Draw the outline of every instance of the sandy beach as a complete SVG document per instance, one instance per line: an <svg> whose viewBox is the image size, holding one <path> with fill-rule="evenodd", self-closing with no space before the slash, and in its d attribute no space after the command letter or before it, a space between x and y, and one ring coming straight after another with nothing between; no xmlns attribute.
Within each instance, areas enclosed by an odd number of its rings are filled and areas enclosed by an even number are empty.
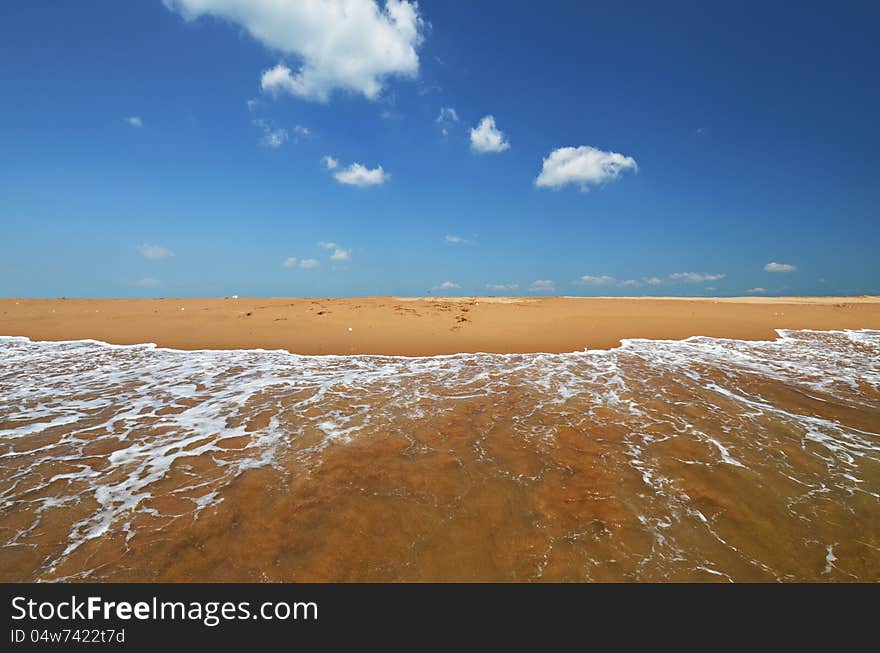
<svg viewBox="0 0 880 653"><path fill-rule="evenodd" d="M567 352L616 347L623 338L681 339L696 335L753 340L773 339L777 328L822 330L880 328L880 297L698 298L627 298L523 297L411 298L371 297L330 299L318 298L83 299L0 299L0 334L50 341L93 339L116 344L152 343L174 349L282 349L301 354L373 354L414 356L474 352L499 353Z"/></svg>

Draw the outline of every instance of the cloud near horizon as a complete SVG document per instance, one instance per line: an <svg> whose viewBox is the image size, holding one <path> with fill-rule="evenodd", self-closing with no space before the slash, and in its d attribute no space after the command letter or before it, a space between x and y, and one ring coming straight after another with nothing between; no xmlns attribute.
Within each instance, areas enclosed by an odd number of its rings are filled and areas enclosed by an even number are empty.
<svg viewBox="0 0 880 653"><path fill-rule="evenodd" d="M680 281L692 283L696 283L716 281L726 278L727 274L703 274L692 272L681 272L679 273L674 273L669 275L669 279L673 281Z"/></svg>
<svg viewBox="0 0 880 653"><path fill-rule="evenodd" d="M340 262L347 261L351 260L352 250L348 249L335 248L334 252L330 256L330 261Z"/></svg>
<svg viewBox="0 0 880 653"><path fill-rule="evenodd" d="M174 257L175 253L170 249L165 246L144 244L137 247L142 256L148 259L156 260Z"/></svg>
<svg viewBox="0 0 880 653"><path fill-rule="evenodd" d="M781 273L796 271L797 267L793 265L789 264L774 262L770 262L765 265L763 269L767 272L783 272Z"/></svg>
<svg viewBox="0 0 880 653"><path fill-rule="evenodd" d="M542 169L535 181L535 186L559 189L570 184L577 184L582 192L588 192L590 185L604 184L618 179L622 173L629 170L638 173L638 165L633 158L614 152L608 152L589 146L563 147L551 152L543 161Z"/></svg>
<svg viewBox="0 0 880 653"><path fill-rule="evenodd" d="M529 292L555 292L555 282L552 280L536 280L530 284L529 289L528 287Z"/></svg>
<svg viewBox="0 0 880 653"><path fill-rule="evenodd" d="M477 127L470 130L470 141L471 149L479 153L497 153L505 151L511 147L505 136L496 126L495 119L493 115L486 115L479 123Z"/></svg>
<svg viewBox="0 0 880 653"><path fill-rule="evenodd" d="M520 289L518 283L499 284L487 283L486 288L494 292L501 292Z"/></svg>
<svg viewBox="0 0 880 653"><path fill-rule="evenodd" d="M434 287L434 290L447 290L458 289L461 287L460 284L450 281L445 281Z"/></svg>
<svg viewBox="0 0 880 653"><path fill-rule="evenodd" d="M283 261L282 266L288 268L292 268L297 267L301 269L314 269L320 266L320 262L316 259L312 258L299 259L296 257L289 257Z"/></svg>
<svg viewBox="0 0 880 653"><path fill-rule="evenodd" d="M463 238L459 236L453 235L445 235L445 241L451 244L472 245L476 245L478 241Z"/></svg>
<svg viewBox="0 0 880 653"><path fill-rule="evenodd" d="M380 5L376 0L324 0L320 2L265 0L163 0L166 7L190 21L206 16L219 18L242 28L269 50L297 60L298 66L295 70L282 61L261 74L262 91L274 94L284 92L308 100L327 102L335 91L344 91L362 95L371 100L378 99L389 77L416 79L419 72L419 57L417 51L423 41L424 21L420 15L418 3L405 0L388 0Z"/></svg>

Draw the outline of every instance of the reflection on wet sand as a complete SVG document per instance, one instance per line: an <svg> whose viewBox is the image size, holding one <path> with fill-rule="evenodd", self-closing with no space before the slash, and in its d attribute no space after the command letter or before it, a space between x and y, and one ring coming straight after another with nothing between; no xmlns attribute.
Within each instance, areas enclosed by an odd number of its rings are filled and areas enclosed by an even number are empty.
<svg viewBox="0 0 880 653"><path fill-rule="evenodd" d="M369 357L306 357L267 351L180 352L144 346L118 347L92 342L34 343L22 338L0 338L0 576L4 580L671 580L880 580L880 331L820 332L794 331L768 343L692 337L686 341L627 341L619 349L568 354L464 355L417 358Z"/></svg>

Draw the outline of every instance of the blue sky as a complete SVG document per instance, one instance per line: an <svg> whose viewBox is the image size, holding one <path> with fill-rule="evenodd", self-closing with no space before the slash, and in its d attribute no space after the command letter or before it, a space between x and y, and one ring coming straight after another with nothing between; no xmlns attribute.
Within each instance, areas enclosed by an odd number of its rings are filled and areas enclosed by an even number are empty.
<svg viewBox="0 0 880 653"><path fill-rule="evenodd" d="M880 294L880 158L878 5L852 3L700 3L470 2L335 0L314 7L263 0L162 0L43 2L5 2L0 9L0 228L0 296L306 296L506 294L621 295Z"/></svg>

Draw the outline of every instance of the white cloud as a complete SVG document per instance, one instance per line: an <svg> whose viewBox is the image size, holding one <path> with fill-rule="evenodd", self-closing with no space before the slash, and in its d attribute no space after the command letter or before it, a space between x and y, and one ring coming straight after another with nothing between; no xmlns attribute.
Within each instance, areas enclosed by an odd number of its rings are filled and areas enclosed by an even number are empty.
<svg viewBox="0 0 880 653"><path fill-rule="evenodd" d="M337 181L343 184L361 187L365 187L383 184L392 176L383 170L381 165L371 169L367 168L359 163L353 163L347 167L333 174Z"/></svg>
<svg viewBox="0 0 880 653"><path fill-rule="evenodd" d="M370 99L377 99L389 77L416 78L419 71L418 48L423 40L424 23L417 3L404 0L387 0L380 5L376 0L324 0L318 1L286 0L164 0L165 5L188 20L211 15L240 26L267 48L296 60L299 66L294 71L283 62L264 72L261 81L263 91L286 92L308 100L327 101L335 90L342 90L361 94Z"/></svg>
<svg viewBox="0 0 880 653"><path fill-rule="evenodd" d="M674 273L669 275L669 279L676 281L681 281L685 282L696 283L716 281L725 278L727 274L701 274L693 272L682 272L680 273Z"/></svg>
<svg viewBox="0 0 880 653"><path fill-rule="evenodd" d="M577 184L583 192L589 191L589 185L597 185L613 181L619 178L622 172L629 170L638 172L638 167L634 158L613 152L608 152L589 146L565 147L554 150L543 160L542 170L535 182L536 187L547 187L557 189L569 184Z"/></svg>
<svg viewBox="0 0 880 653"><path fill-rule="evenodd" d="M482 153L497 152L502 152L509 149L510 145L505 136L496 126L494 117L491 115L486 115L480 122L476 128L470 130L470 137L471 147L474 151Z"/></svg>
<svg viewBox="0 0 880 653"><path fill-rule="evenodd" d="M283 267L290 268L298 267L302 269L313 269L320 266L320 261L312 258L300 259L293 257L289 257L282 262Z"/></svg>
<svg viewBox="0 0 880 653"><path fill-rule="evenodd" d="M159 280L151 277L145 277L135 282L135 286L146 288L151 288L159 286L161 283Z"/></svg>
<svg viewBox="0 0 880 653"><path fill-rule="evenodd" d="M755 294L766 293L767 291L768 290L762 287L755 287L757 288L752 288L745 291L750 294Z"/></svg>
<svg viewBox="0 0 880 653"><path fill-rule="evenodd" d="M464 238L459 236L453 235L445 235L445 241L450 244L473 245L477 245L476 241Z"/></svg>
<svg viewBox="0 0 880 653"><path fill-rule="evenodd" d="M259 102L255 99L249 99L246 101L246 105L249 111L251 111L255 110Z"/></svg>
<svg viewBox="0 0 880 653"><path fill-rule="evenodd" d="M551 280L536 280L530 284L528 290L531 292L555 292L555 282Z"/></svg>
<svg viewBox="0 0 880 653"><path fill-rule="evenodd" d="M457 112L454 108L450 107L441 107L439 114L436 120L437 123L458 122L459 118Z"/></svg>
<svg viewBox="0 0 880 653"><path fill-rule="evenodd" d="M612 285L617 283L617 281L614 277L607 275L596 276L588 275L583 275L578 281L579 284L584 285L600 286L601 285Z"/></svg>
<svg viewBox="0 0 880 653"><path fill-rule="evenodd" d="M321 160L323 165L329 170L333 170L337 168L339 164L338 160L329 155L325 155Z"/></svg>
<svg viewBox="0 0 880 653"><path fill-rule="evenodd" d="M318 246L324 249L328 249L328 250L337 248L339 246L334 242L318 241Z"/></svg>
<svg viewBox="0 0 880 653"><path fill-rule="evenodd" d="M350 249L344 250L346 249L336 248L330 258L331 261L349 261L351 258L352 250Z"/></svg>
<svg viewBox="0 0 880 653"><path fill-rule="evenodd" d="M647 278L643 278L643 280L646 284L655 286L660 285L663 283L662 279L661 279L657 277L645 277Z"/></svg>
<svg viewBox="0 0 880 653"><path fill-rule="evenodd" d="M795 265L781 263L775 262L770 262L763 267L764 271L771 272L791 272L797 270Z"/></svg>
<svg viewBox="0 0 880 653"><path fill-rule="evenodd" d="M451 107L441 107L439 114L436 121L441 127L441 132L444 137L449 135L449 130L453 124L459 122L459 118L456 110Z"/></svg>
<svg viewBox="0 0 880 653"><path fill-rule="evenodd" d="M167 247L156 245L151 245L145 244L138 247L138 249L144 258L153 259L162 259L174 257L175 253Z"/></svg>
<svg viewBox="0 0 880 653"><path fill-rule="evenodd" d="M494 292L502 292L515 290L519 289L519 284L515 283L503 284L493 284L489 283L491 284L486 284L486 288Z"/></svg>
<svg viewBox="0 0 880 653"><path fill-rule="evenodd" d="M447 290L458 289L460 288L460 284L450 281L445 281L440 284L433 289L440 290Z"/></svg>
<svg viewBox="0 0 880 653"><path fill-rule="evenodd" d="M143 127L143 121L141 117L137 116L130 116L123 119L128 125L137 128Z"/></svg>
<svg viewBox="0 0 880 653"><path fill-rule="evenodd" d="M278 148L288 140L288 133L286 129L280 128L273 128L271 124L262 119L254 119L253 124L261 129L263 133L260 142L265 146L274 149Z"/></svg>
<svg viewBox="0 0 880 653"><path fill-rule="evenodd" d="M294 131L297 135L306 137L311 135L311 130L305 126L299 125L294 126Z"/></svg>

